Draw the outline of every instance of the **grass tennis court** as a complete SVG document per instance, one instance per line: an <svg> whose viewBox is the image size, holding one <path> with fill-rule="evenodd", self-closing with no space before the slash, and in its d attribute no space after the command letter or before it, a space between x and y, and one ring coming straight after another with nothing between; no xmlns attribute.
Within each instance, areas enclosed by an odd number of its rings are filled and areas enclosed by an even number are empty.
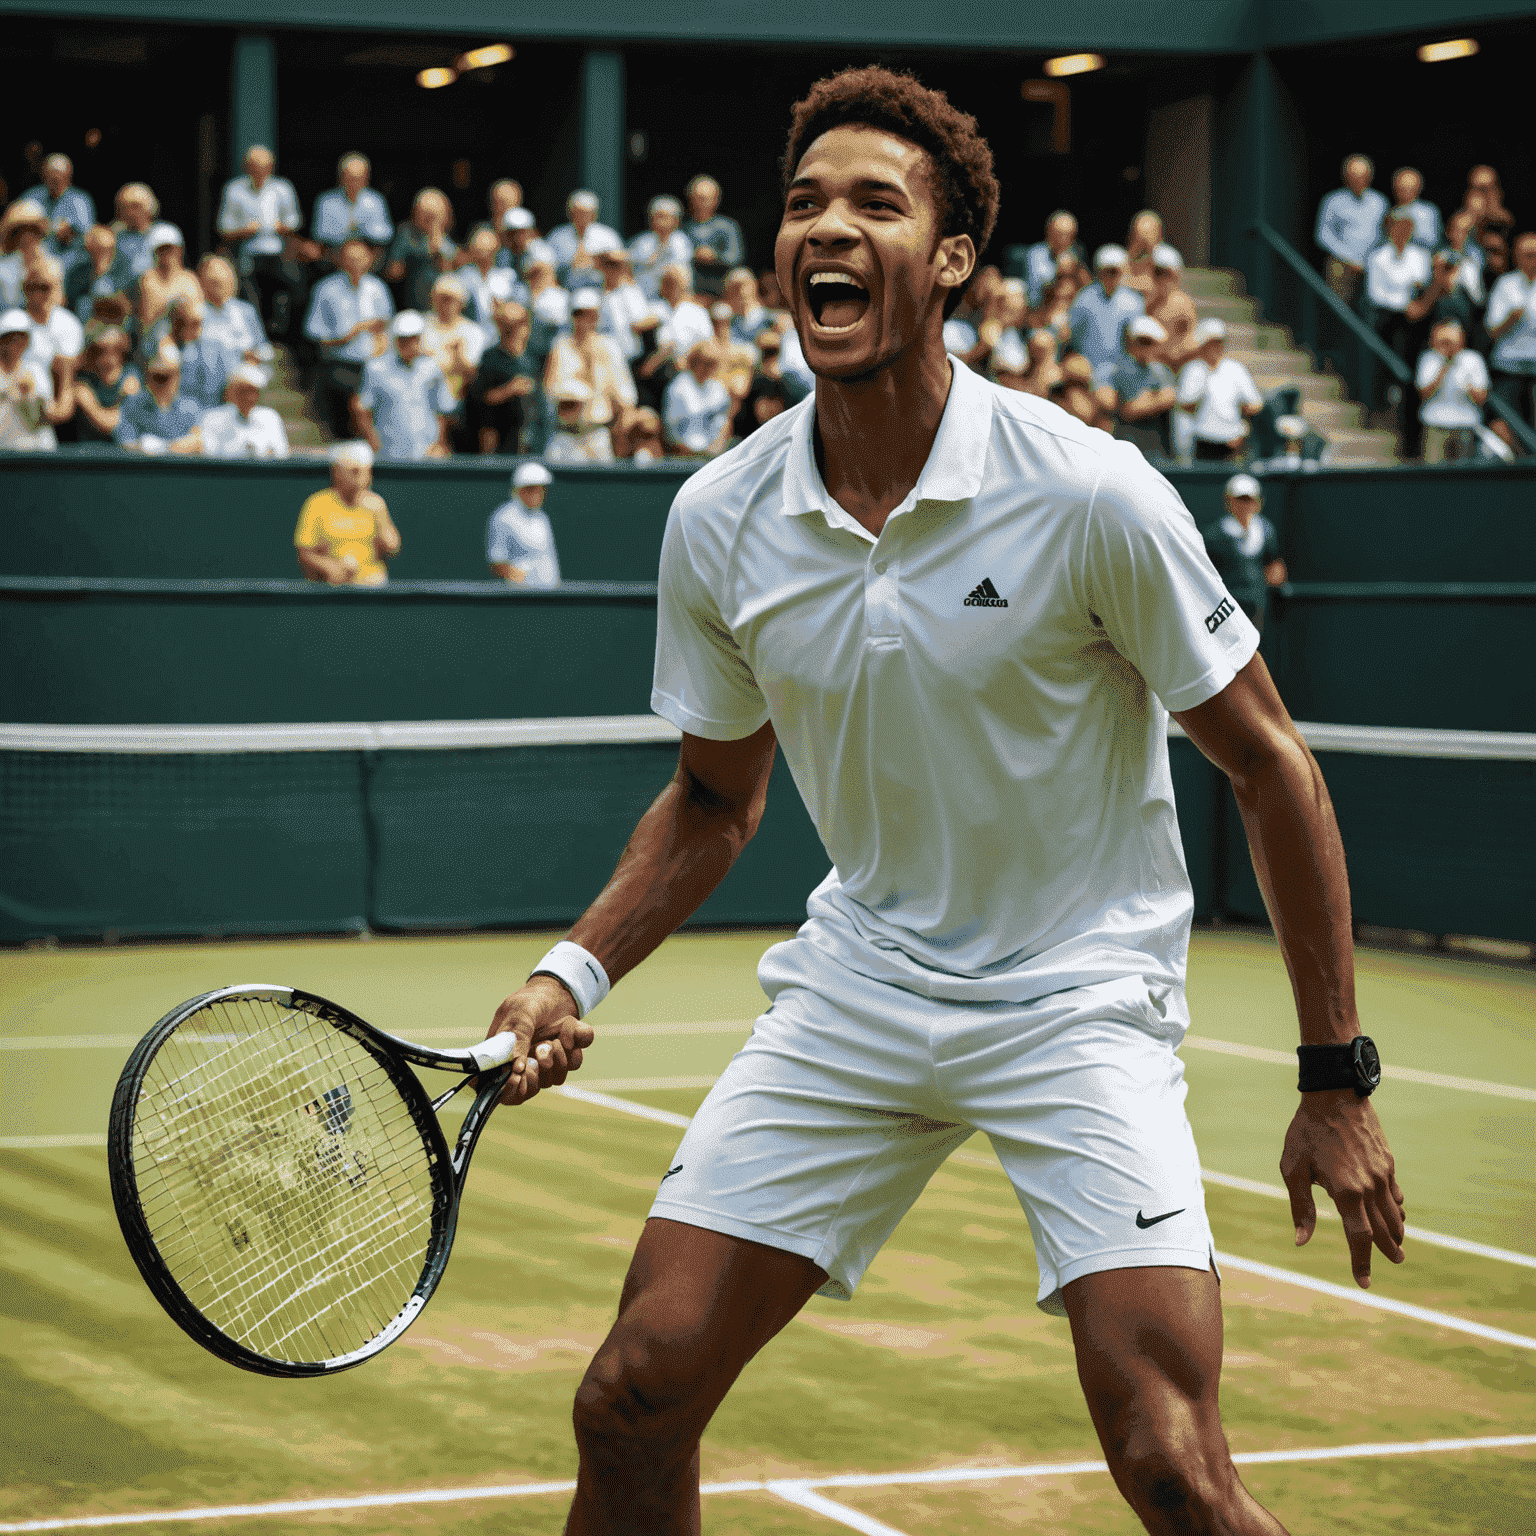
<svg viewBox="0 0 1536 1536"><path fill-rule="evenodd" d="M773 932L679 936L629 978L595 1018L600 1037L573 1086L665 1113L661 1121L565 1094L497 1114L475 1159L449 1274L431 1307L399 1344L360 1370L310 1383L261 1379L216 1362L173 1327L133 1271L111 1210L101 1146L111 1088L133 1038L183 997L235 980L296 984L336 998L391 1032L458 1044L480 1036L495 1005L547 947L548 935L296 941L0 952L0 1214L5 1272L0 1387L10 1408L0 1526L313 1499L313 1510L210 1516L197 1529L253 1536L329 1524L360 1532L558 1532L568 1497L557 1489L344 1508L336 1500L559 1483L575 1475L568 1404L587 1357L610 1321L627 1258L680 1129L762 1005L752 967ZM1365 1454L1245 1465L1244 1478L1295 1532L1512 1532L1536 1528L1536 1258L1530 1180L1536 1113L1536 973L1466 960L1361 952L1361 1016L1393 1069L1377 1101L1397 1156L1412 1225L1475 1250L1412 1239L1404 1269L1378 1261L1371 1295L1445 1315L1425 1320L1304 1287L1307 1278L1349 1285L1341 1228L1326 1220L1308 1250L1294 1249L1274 1170L1294 1093L1291 996L1277 949L1267 938L1229 931L1196 935L1191 961L1190 1109L1208 1173L1213 1229L1227 1264L1225 1418L1238 1455L1377 1447ZM705 1484L750 1485L706 1494L706 1528L762 1536L854 1528L919 1536L999 1530L1104 1533L1139 1530L1102 1471L1048 1472L1100 1457L1077 1386L1066 1324L1035 1312L1028 1229L984 1140L952 1157L881 1254L852 1304L816 1300L750 1368L709 1429L702 1458ZM1525 1444L1384 1452L1382 1447L1511 1438ZM935 1480L850 1486L847 1476L927 1473ZM980 1480L947 1474L977 1467L1009 1472Z"/></svg>

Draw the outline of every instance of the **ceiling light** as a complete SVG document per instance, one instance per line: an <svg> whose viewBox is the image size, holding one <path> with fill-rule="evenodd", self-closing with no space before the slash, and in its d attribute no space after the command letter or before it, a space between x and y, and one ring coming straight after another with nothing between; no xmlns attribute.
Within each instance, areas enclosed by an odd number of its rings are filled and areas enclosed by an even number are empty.
<svg viewBox="0 0 1536 1536"><path fill-rule="evenodd" d="M446 86L454 82L457 77L457 72L454 68L436 67L422 70L416 75L417 83L423 88L434 89Z"/></svg>
<svg viewBox="0 0 1536 1536"><path fill-rule="evenodd" d="M1093 53L1080 53L1052 58L1045 61L1043 71L1047 76L1056 77L1068 76L1096 71L1105 67L1106 60L1103 56Z"/></svg>
<svg viewBox="0 0 1536 1536"><path fill-rule="evenodd" d="M1472 56L1480 50L1478 40L1471 38L1462 38L1443 41L1420 46L1417 51L1419 60L1423 62L1439 62Z"/></svg>
<svg viewBox="0 0 1536 1536"><path fill-rule="evenodd" d="M503 44L485 46L469 51L460 56L456 62L457 70L466 71L494 66L509 61L514 55L514 50L511 46Z"/></svg>

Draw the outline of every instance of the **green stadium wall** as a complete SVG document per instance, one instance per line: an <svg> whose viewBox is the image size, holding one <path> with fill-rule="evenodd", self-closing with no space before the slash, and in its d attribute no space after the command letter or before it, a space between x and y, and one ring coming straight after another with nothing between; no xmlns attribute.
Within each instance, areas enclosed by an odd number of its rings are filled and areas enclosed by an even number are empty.
<svg viewBox="0 0 1536 1536"><path fill-rule="evenodd" d="M0 471L0 575L47 577L292 578L298 574L291 537L303 499L327 483L327 468L311 459L263 464L82 453L5 455ZM1536 465L1343 469L1264 476L1267 514L1277 525L1293 579L1305 581L1407 581L1494 582L1536 575ZM558 468L547 500L565 578L571 581L653 581L668 508L689 470L672 465L645 469L596 467ZM376 466L375 481L403 535L403 553L391 564L394 580L473 581L487 578L483 539L489 513L506 498L513 460L470 458L441 463ZM1192 468L1173 471L1170 477L1202 526L1219 517L1226 470Z"/></svg>
<svg viewBox="0 0 1536 1536"><path fill-rule="evenodd" d="M0 577L0 653L21 660L0 676L0 720L56 724L191 724L529 718L647 713L654 646L655 585L645 583L571 584L551 592L530 592L496 583L395 583L379 588L330 588L297 581L128 581ZM1265 629L1265 657L1295 718L1329 723L1497 731L1536 731L1536 693L1527 664L1536 651L1536 584L1296 583L1278 593Z"/></svg>

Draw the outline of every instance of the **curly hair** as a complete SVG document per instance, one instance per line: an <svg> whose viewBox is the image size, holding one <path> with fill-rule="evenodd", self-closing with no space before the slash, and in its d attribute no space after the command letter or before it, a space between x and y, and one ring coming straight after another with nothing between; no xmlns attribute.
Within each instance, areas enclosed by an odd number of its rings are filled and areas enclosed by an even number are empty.
<svg viewBox="0 0 1536 1536"><path fill-rule="evenodd" d="M993 155L974 118L953 106L943 92L926 88L911 74L874 66L844 71L816 82L804 99L795 104L781 169L785 196L807 147L828 130L849 124L885 130L926 150L933 169L931 178L940 237L964 234L971 237L979 257L994 231L1001 193L993 167ZM958 291L946 303L946 313L960 302Z"/></svg>

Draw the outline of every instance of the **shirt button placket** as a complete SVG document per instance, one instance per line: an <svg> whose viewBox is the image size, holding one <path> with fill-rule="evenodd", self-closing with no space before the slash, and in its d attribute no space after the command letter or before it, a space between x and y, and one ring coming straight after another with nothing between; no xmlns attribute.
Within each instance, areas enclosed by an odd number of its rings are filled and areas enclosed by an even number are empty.
<svg viewBox="0 0 1536 1536"><path fill-rule="evenodd" d="M868 633L872 637L900 638L897 596L900 568L899 556L886 546L883 538L871 558L866 577L866 608Z"/></svg>

